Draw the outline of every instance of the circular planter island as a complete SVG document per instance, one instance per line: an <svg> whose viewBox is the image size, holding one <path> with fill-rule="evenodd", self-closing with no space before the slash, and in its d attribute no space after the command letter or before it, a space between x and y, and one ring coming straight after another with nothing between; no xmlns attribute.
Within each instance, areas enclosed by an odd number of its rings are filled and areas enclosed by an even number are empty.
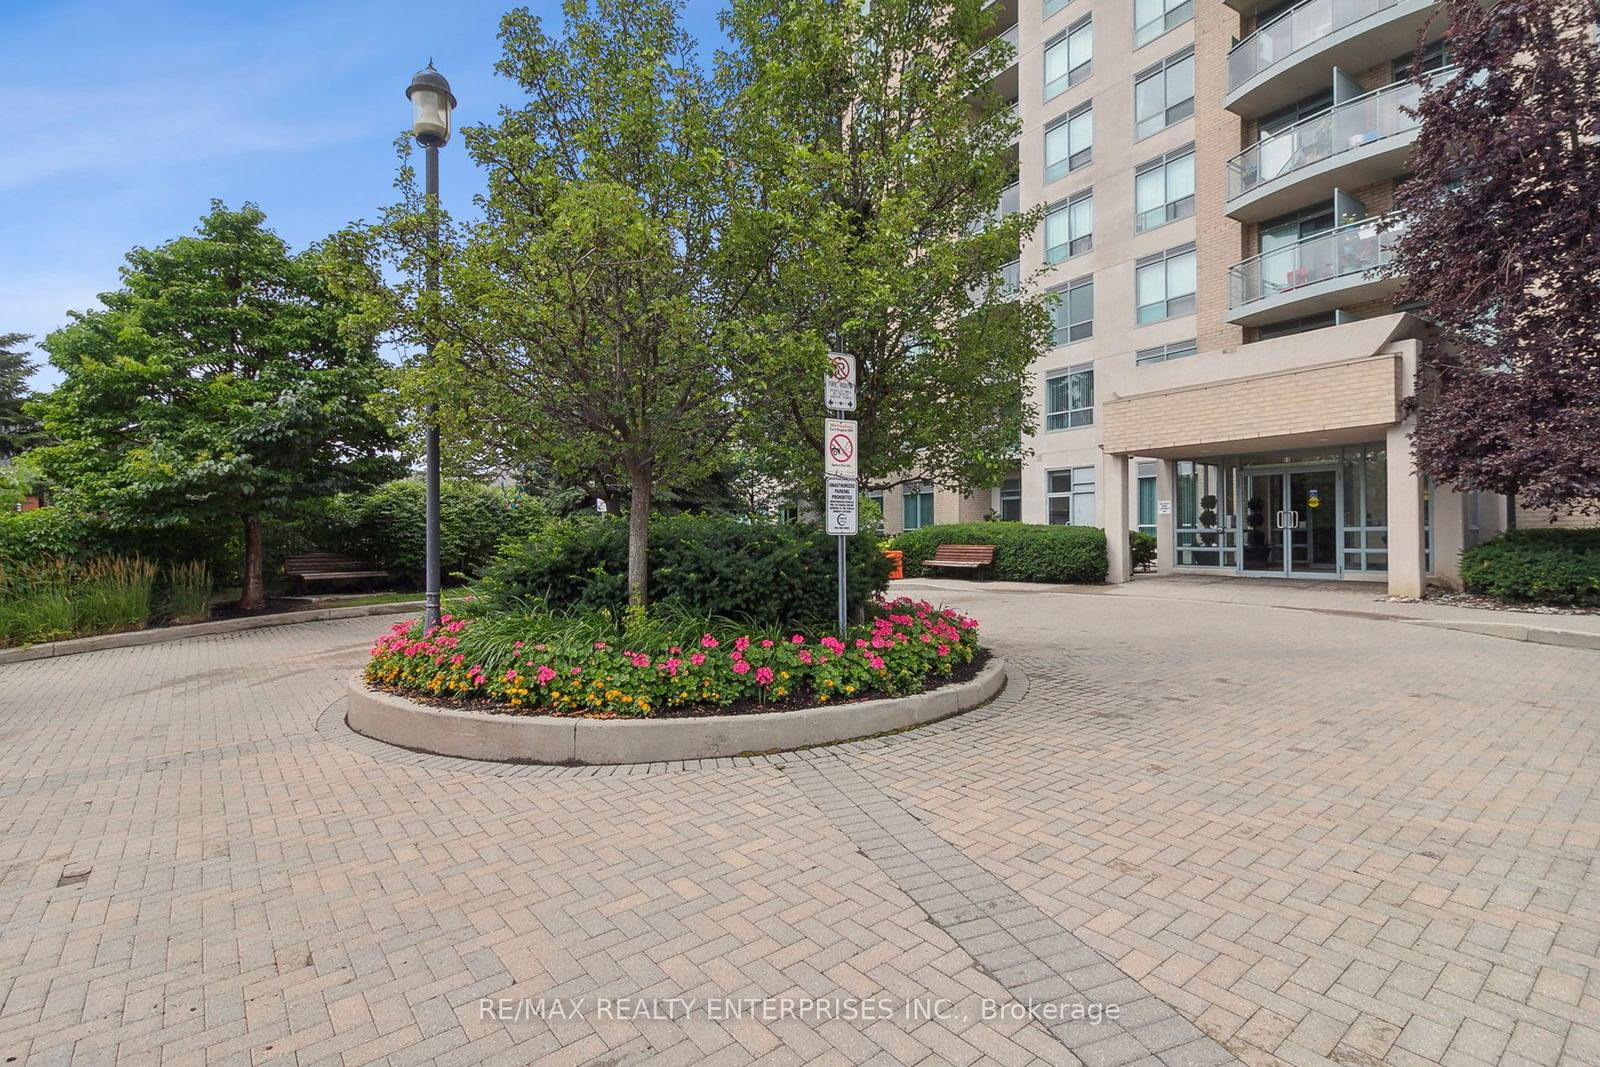
<svg viewBox="0 0 1600 1067"><path fill-rule="evenodd" d="M348 686L347 724L357 733L407 749L476 760L545 764L608 765L681 761L773 753L853 740L931 723L988 703L1005 687L1005 662L995 656L971 679L914 695L766 713L692 717L607 719L542 715L502 714L429 705L369 687L359 673Z"/></svg>

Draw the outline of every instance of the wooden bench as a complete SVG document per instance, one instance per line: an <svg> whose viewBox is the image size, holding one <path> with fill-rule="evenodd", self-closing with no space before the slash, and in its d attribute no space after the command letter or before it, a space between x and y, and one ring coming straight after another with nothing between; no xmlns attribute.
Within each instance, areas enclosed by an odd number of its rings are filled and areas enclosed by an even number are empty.
<svg viewBox="0 0 1600 1067"><path fill-rule="evenodd" d="M994 558L995 548L991 545L974 545L942 544L937 547L934 555L922 563L925 568L935 567L961 569L972 569L992 565Z"/></svg>
<svg viewBox="0 0 1600 1067"><path fill-rule="evenodd" d="M285 557L284 572L302 590L308 583L387 578L389 572L377 568L369 562L353 557L330 553L307 553Z"/></svg>

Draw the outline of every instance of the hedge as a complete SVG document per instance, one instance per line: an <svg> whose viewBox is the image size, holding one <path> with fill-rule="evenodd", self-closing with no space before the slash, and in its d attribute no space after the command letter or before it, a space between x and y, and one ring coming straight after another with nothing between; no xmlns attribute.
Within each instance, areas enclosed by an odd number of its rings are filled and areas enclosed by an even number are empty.
<svg viewBox="0 0 1600 1067"><path fill-rule="evenodd" d="M1464 586L1470 592L1513 601L1590 606L1600 606L1600 529L1535 528L1512 530L1461 553L1461 575Z"/></svg>
<svg viewBox="0 0 1600 1067"><path fill-rule="evenodd" d="M425 577L425 485L421 480L405 479L384 484L366 492L339 497L338 505L344 511L325 545L373 562L399 581L420 585ZM451 480L442 482L440 496L441 537L440 542L441 570L446 577L457 573L474 578L486 571L502 541L526 539L545 524L547 515L538 502L529 498L513 498L507 493L476 482Z"/></svg>
<svg viewBox="0 0 1600 1067"><path fill-rule="evenodd" d="M994 545L996 549L993 567L979 569L979 576L1018 581L1061 583L1103 583L1108 571L1106 537L1098 527L1037 525L1008 522L979 522L930 526L904 533L894 538L893 547L904 553L905 577L924 576L923 562L933 555L940 544L969 544ZM951 572L934 568L938 574L947 575Z"/></svg>
<svg viewBox="0 0 1600 1067"><path fill-rule="evenodd" d="M652 518L649 549L651 602L693 613L770 624L819 624L836 617L835 540L813 525L749 522L726 516L684 514ZM557 610L602 610L618 615L626 604L627 523L619 519L586 516L549 523L535 536L519 544L506 546L486 573L482 588L491 603L509 607L517 600L542 600ZM878 549L875 535L862 534L852 539L849 554L849 608L853 618L863 617L867 604L887 587L890 563Z"/></svg>

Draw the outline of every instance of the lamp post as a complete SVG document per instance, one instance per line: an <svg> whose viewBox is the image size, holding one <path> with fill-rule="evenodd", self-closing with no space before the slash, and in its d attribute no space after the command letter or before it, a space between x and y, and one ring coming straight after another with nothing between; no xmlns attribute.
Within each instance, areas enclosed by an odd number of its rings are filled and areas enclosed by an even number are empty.
<svg viewBox="0 0 1600 1067"><path fill-rule="evenodd" d="M425 194L429 210L437 210L439 193L438 149L448 142L451 129L451 115L456 102L446 79L435 70L430 60L426 68L416 73L406 91L413 108L412 134L425 151ZM426 426L425 484L426 488L425 580L424 630L439 625L441 612L440 519L440 447L435 404L428 404L425 410ZM437 256L432 255L426 267L424 283L427 289L436 290L438 286ZM436 221L431 232L432 252L437 253L438 231ZM431 361L433 341L430 335L425 348Z"/></svg>

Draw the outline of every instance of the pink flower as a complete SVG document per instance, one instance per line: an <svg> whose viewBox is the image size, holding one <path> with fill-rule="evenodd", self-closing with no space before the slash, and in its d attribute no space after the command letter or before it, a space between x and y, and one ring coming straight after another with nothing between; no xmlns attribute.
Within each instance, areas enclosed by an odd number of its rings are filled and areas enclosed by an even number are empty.
<svg viewBox="0 0 1600 1067"><path fill-rule="evenodd" d="M518 651L522 649L524 642L518 640L513 646L513 651Z"/></svg>
<svg viewBox="0 0 1600 1067"><path fill-rule="evenodd" d="M855 642L855 646L860 649L868 648L868 642L864 639L858 638Z"/></svg>
<svg viewBox="0 0 1600 1067"><path fill-rule="evenodd" d="M949 652L949 645L940 644L937 649L937 654L941 657L947 656Z"/></svg>
<svg viewBox="0 0 1600 1067"><path fill-rule="evenodd" d="M649 655L637 654L632 657L631 662L634 667L649 667L651 661Z"/></svg>
<svg viewBox="0 0 1600 1067"><path fill-rule="evenodd" d="M513 669L508 669L505 674L503 680L507 682L515 682L518 673Z"/></svg>
<svg viewBox="0 0 1600 1067"><path fill-rule="evenodd" d="M570 668L569 675L572 676L576 676L580 675L582 671L581 667L573 666L575 667Z"/></svg>
<svg viewBox="0 0 1600 1067"><path fill-rule="evenodd" d="M812 664L813 660L812 653L808 650L801 650L798 655L801 662L808 665Z"/></svg>
<svg viewBox="0 0 1600 1067"><path fill-rule="evenodd" d="M874 655L870 655L866 658L869 665L876 670L881 670L885 669L885 663L881 658Z"/></svg>
<svg viewBox="0 0 1600 1067"><path fill-rule="evenodd" d="M702 665L705 661L706 657L700 653L695 653L690 656L690 661L692 665L697 667Z"/></svg>
<svg viewBox="0 0 1600 1067"><path fill-rule="evenodd" d="M756 679L759 684L764 686L770 684L774 678L774 673L770 667L762 667L757 669L756 674Z"/></svg>
<svg viewBox="0 0 1600 1067"><path fill-rule="evenodd" d="M932 642L932 636L927 633L921 633L920 638L921 642L925 644Z"/></svg>
<svg viewBox="0 0 1600 1067"><path fill-rule="evenodd" d="M792 644L800 645L805 643L805 637L798 633L797 633L792 636L790 640Z"/></svg>
<svg viewBox="0 0 1600 1067"><path fill-rule="evenodd" d="M702 636L700 643L703 648L712 649L719 647L719 642L713 635L707 633Z"/></svg>
<svg viewBox="0 0 1600 1067"><path fill-rule="evenodd" d="M747 661L740 660L734 664L733 670L735 674L742 675L746 674L752 669Z"/></svg>
<svg viewBox="0 0 1600 1067"><path fill-rule="evenodd" d="M606 649L607 645L605 642L595 642L593 646L596 650L602 650Z"/></svg>
<svg viewBox="0 0 1600 1067"><path fill-rule="evenodd" d="M761 647L768 649L774 647L774 642L770 639L764 639L761 643Z"/></svg>
<svg viewBox="0 0 1600 1067"><path fill-rule="evenodd" d="M460 654L457 654L451 658L451 663L452 667L460 667L464 661L464 656Z"/></svg>
<svg viewBox="0 0 1600 1067"><path fill-rule="evenodd" d="M557 677L556 672L548 666L540 666L536 674L537 682L542 685L548 683Z"/></svg>
<svg viewBox="0 0 1600 1067"><path fill-rule="evenodd" d="M748 637L741 636L735 640L734 645L735 650L742 653L749 647L750 641Z"/></svg>
<svg viewBox="0 0 1600 1067"><path fill-rule="evenodd" d="M681 660L675 657L672 657L665 661L661 666L668 670L671 675L675 676L681 664Z"/></svg>

